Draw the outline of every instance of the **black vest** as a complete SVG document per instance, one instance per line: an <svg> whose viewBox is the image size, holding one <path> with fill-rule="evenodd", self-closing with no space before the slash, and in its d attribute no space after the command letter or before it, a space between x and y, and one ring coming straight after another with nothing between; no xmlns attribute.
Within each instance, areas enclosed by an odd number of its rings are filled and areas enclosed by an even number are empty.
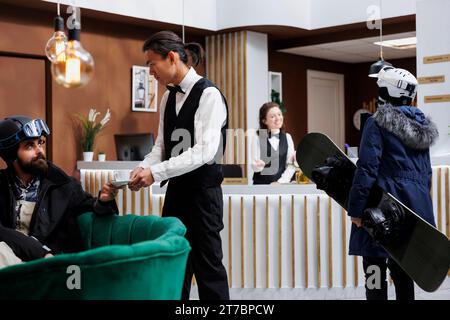
<svg viewBox="0 0 450 320"><path fill-rule="evenodd" d="M279 145L277 151L273 148L269 141L269 137L266 135L258 135L260 147L260 159L266 163L264 169L260 172L255 172L253 176L253 184L269 184L278 180L282 175L285 170L286 164L288 147L286 134L284 132L280 132L279 137Z"/></svg>
<svg viewBox="0 0 450 320"><path fill-rule="evenodd" d="M196 112L199 106L199 102L204 90L209 87L216 87L211 81L205 78L201 78L194 85L178 114L176 114L176 92L170 92L166 105L164 116L164 136L165 160L177 156L195 145L195 133L194 122ZM176 177L170 178L171 185L182 185L188 187L206 187L219 186L223 180L222 167L218 162L223 155L226 144L226 130L228 127L228 110L227 111L226 123L221 129L221 142L213 160L192 171ZM227 110L228 109L225 97L221 94ZM186 137L190 137L190 141L186 141ZM172 138L172 135L176 129L177 131Z"/></svg>

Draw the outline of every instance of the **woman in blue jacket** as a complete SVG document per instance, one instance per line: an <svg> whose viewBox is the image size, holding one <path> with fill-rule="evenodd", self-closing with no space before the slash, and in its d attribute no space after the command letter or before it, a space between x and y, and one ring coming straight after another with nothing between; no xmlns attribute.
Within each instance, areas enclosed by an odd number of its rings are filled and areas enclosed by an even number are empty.
<svg viewBox="0 0 450 320"><path fill-rule="evenodd" d="M373 269L369 266L377 266L381 272L381 288L372 288L366 284L366 296L368 300L378 299L387 300L386 271L388 267L394 282L397 300L414 299L414 284L411 278L391 259L383 248L377 244L361 226L361 217L366 205L369 193L373 185L376 184L391 194L431 224L435 225L430 191L432 174L430 161L429 148L438 137L438 132L434 123L421 112L418 108L411 106L417 90L417 80L412 74L405 70L391 67L384 67L378 75L379 99L382 103L375 114L367 120L363 130L358 163L349 197L348 214L352 219L349 254L363 256L363 267L367 280L373 273Z"/></svg>

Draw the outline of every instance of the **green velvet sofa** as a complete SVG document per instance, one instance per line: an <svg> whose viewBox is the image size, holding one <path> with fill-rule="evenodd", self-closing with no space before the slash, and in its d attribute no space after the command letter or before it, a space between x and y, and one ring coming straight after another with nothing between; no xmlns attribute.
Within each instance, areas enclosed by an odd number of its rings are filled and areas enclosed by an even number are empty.
<svg viewBox="0 0 450 320"><path fill-rule="evenodd" d="M50 258L37 260L0 269L0 299L99 299L103 300L116 299L136 300L155 299L180 300L187 258L190 250L189 242L184 238L186 229L179 219L170 217L164 218L154 216L134 216L136 215L98 217L91 213L86 213L77 218L86 250L78 253L63 254Z"/></svg>

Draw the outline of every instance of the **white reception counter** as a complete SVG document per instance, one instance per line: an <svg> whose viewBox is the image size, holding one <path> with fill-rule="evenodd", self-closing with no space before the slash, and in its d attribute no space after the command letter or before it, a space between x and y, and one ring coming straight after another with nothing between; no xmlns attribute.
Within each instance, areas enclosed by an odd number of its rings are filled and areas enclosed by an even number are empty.
<svg viewBox="0 0 450 320"><path fill-rule="evenodd" d="M221 234L224 254L223 261L228 273L231 299L333 299L364 298L364 279L361 258L347 255L349 234L351 224L344 210L322 191L316 189L314 184L301 185L292 184L272 186L223 185L224 208L223 213L224 228ZM154 185L138 192L120 191L117 200L121 214L160 215L164 199L165 188ZM448 236L450 235L449 190L449 165L444 165L433 166L433 185L432 196L438 228ZM83 188L96 196L102 183L112 177L112 170L131 170L140 162L78 162ZM450 288L450 282L448 278L440 289ZM196 298L195 284L191 295ZM393 294L392 285L389 294ZM421 290L417 288L419 295Z"/></svg>

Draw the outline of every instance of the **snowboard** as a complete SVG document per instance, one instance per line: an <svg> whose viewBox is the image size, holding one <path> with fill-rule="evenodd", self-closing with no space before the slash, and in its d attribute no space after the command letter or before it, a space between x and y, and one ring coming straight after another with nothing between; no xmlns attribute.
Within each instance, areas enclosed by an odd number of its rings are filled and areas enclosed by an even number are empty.
<svg viewBox="0 0 450 320"><path fill-rule="evenodd" d="M448 238L393 196L375 185L370 193L368 202L362 218L363 227L386 251L416 283L419 287L428 292L432 292L438 289L447 276L450 265L450 242ZM299 143L296 153L296 159L303 173L316 184L318 189L323 190L347 211L348 198L356 166L338 146L326 135L319 133L309 133Z"/></svg>

